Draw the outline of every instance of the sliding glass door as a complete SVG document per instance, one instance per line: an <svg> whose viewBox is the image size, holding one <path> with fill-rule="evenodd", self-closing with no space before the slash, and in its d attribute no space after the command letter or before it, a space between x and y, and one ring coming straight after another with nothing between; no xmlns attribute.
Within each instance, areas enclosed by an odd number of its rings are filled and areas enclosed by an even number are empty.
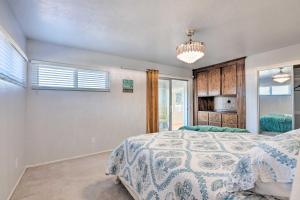
<svg viewBox="0 0 300 200"><path fill-rule="evenodd" d="M159 127L160 131L172 130L176 130L181 127L188 124L188 81L184 80L173 79L161 78L159 81Z"/></svg>

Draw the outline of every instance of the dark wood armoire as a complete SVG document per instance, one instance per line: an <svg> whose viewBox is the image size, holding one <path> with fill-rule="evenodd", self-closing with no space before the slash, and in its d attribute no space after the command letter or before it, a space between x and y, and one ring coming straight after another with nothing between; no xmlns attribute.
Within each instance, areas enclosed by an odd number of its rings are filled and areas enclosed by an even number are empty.
<svg viewBox="0 0 300 200"><path fill-rule="evenodd" d="M240 128L246 128L245 119L246 110L245 108L246 104L245 91L245 57L237 59L193 70L194 81L193 86L194 84L194 125L209 125L225 127Z"/></svg>

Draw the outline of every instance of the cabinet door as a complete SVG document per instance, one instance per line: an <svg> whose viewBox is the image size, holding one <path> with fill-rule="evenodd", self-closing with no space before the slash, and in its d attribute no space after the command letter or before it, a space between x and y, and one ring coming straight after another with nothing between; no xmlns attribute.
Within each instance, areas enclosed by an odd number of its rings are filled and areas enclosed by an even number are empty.
<svg viewBox="0 0 300 200"><path fill-rule="evenodd" d="M220 68L216 68L208 71L208 95L211 96L216 96L220 95L221 87L221 72Z"/></svg>
<svg viewBox="0 0 300 200"><path fill-rule="evenodd" d="M237 114L231 113L222 113L222 127L224 127L237 128L237 124L238 118Z"/></svg>
<svg viewBox="0 0 300 200"><path fill-rule="evenodd" d="M209 115L209 121L212 122L220 122L221 124L221 113L214 112L210 112Z"/></svg>
<svg viewBox="0 0 300 200"><path fill-rule="evenodd" d="M198 125L208 125L208 121L198 121Z"/></svg>
<svg viewBox="0 0 300 200"><path fill-rule="evenodd" d="M206 71L202 72L199 72L197 75L197 90L198 96L207 96L208 94L208 72Z"/></svg>
<svg viewBox="0 0 300 200"><path fill-rule="evenodd" d="M212 126L216 126L221 127L221 122L213 122L209 121L209 125Z"/></svg>
<svg viewBox="0 0 300 200"><path fill-rule="evenodd" d="M222 95L236 95L237 91L236 81L237 83L236 74L236 64L231 64L224 67L222 69Z"/></svg>
<svg viewBox="0 0 300 200"><path fill-rule="evenodd" d="M237 124L228 124L222 123L222 127L235 128L237 128Z"/></svg>
<svg viewBox="0 0 300 200"><path fill-rule="evenodd" d="M237 124L237 114L233 113L222 113L222 123L229 124Z"/></svg>
<svg viewBox="0 0 300 200"><path fill-rule="evenodd" d="M204 111L198 111L198 125L208 125L208 112Z"/></svg>
<svg viewBox="0 0 300 200"><path fill-rule="evenodd" d="M208 112L204 111L199 111L198 114L198 121L208 121Z"/></svg>

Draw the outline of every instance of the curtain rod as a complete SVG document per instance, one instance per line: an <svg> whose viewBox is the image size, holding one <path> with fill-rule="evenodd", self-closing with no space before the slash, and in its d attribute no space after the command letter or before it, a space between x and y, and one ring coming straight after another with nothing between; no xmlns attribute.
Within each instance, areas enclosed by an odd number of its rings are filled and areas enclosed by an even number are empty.
<svg viewBox="0 0 300 200"><path fill-rule="evenodd" d="M186 76L182 77L181 77L180 76L169 73L160 73L160 75L173 77L176 78L180 77L180 78L186 78L190 79L192 78L192 74L191 77ZM120 69L129 70L136 71L145 72L149 69L138 69L134 68L122 67L121 65ZM160 69L156 69L154 70L158 70Z"/></svg>

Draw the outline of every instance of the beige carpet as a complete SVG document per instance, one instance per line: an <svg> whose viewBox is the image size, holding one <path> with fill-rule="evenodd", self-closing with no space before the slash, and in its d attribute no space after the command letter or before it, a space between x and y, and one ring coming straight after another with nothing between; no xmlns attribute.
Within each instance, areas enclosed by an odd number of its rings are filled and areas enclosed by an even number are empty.
<svg viewBox="0 0 300 200"><path fill-rule="evenodd" d="M129 200L133 199L122 184L114 184L115 177L110 177L105 175L105 169L108 156L108 153L98 154L98 155L51 164L27 169L11 200Z"/></svg>

